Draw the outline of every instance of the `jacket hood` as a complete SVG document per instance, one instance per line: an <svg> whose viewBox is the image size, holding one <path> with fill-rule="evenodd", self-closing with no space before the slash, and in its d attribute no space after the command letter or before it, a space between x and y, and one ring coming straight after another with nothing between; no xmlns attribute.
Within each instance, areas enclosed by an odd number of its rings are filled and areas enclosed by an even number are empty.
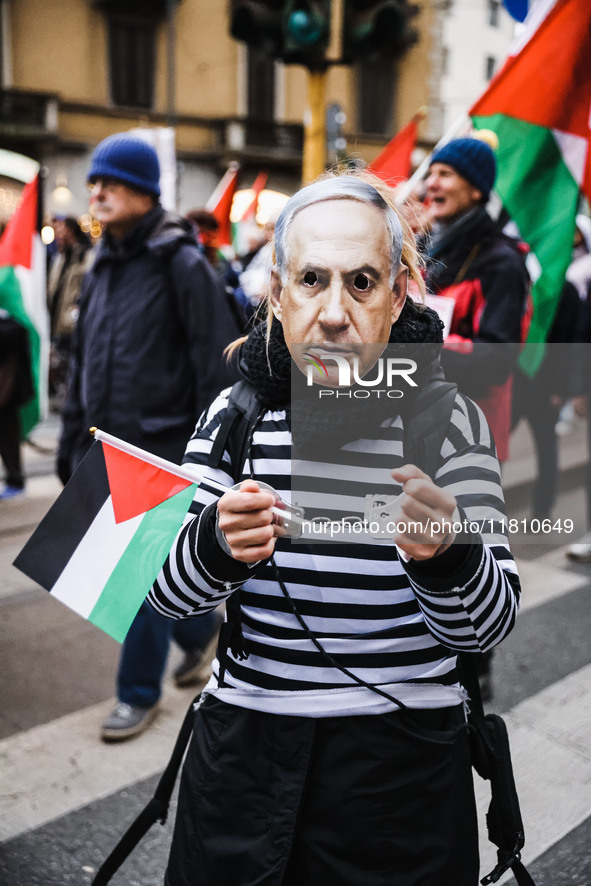
<svg viewBox="0 0 591 886"><path fill-rule="evenodd" d="M162 214L147 239L146 246L155 253L160 254L167 253L175 250L183 243L196 245L196 240L193 228L190 222L183 218L163 210Z"/></svg>
<svg viewBox="0 0 591 886"><path fill-rule="evenodd" d="M196 246L196 241L191 224L184 219L168 212L159 204L141 218L132 230L121 240L115 241L107 232L101 242L97 256L97 262L110 259L127 259L134 256L146 248L155 254L164 256L173 252L184 243Z"/></svg>

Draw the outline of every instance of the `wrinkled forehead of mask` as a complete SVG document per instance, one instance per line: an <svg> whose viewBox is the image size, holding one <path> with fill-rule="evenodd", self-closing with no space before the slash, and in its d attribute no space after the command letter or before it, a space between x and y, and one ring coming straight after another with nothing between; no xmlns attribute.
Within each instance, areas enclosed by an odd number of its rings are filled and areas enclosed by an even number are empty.
<svg viewBox="0 0 591 886"><path fill-rule="evenodd" d="M288 234L293 218L303 209L324 201L339 199L357 200L375 207L384 214L390 239L390 258L393 278L399 266L403 245L403 231L397 214L386 202L379 192L369 183L354 176L341 176L316 182L304 187L288 200L278 218L275 227L275 249L277 269L283 280L287 269Z"/></svg>

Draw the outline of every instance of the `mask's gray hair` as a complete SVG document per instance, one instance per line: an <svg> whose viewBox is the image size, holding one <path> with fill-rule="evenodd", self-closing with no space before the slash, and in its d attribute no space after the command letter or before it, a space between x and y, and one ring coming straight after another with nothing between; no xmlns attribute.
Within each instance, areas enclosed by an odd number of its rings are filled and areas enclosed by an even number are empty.
<svg viewBox="0 0 591 886"><path fill-rule="evenodd" d="M276 263L277 271L283 285L287 283L288 254L287 237L291 223L298 212L311 205L324 201L336 199L354 199L374 206L384 214L391 240L390 253L391 264L390 285L392 286L399 268L403 244L403 231L396 212L390 207L376 189L370 184L352 175L344 175L315 182L304 187L287 201L276 222L274 235Z"/></svg>

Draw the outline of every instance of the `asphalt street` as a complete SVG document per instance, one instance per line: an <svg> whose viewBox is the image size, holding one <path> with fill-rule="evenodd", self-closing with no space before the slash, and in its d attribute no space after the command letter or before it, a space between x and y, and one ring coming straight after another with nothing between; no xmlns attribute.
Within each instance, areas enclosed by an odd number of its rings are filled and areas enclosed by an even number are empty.
<svg viewBox="0 0 591 886"><path fill-rule="evenodd" d="M0 618L2 646L2 674L0 716L0 886L82 886L91 882L94 873L151 794L195 689L177 690L168 679L159 717L149 731L131 742L105 746L98 739L98 725L112 704L119 645L56 601L11 566L12 561L61 488L52 473L57 423L52 419L33 434L38 449L25 448L29 489L22 499L0 503ZM566 536L554 535L552 545L547 539L518 537L514 546L522 577L523 603L516 627L494 656L494 699L489 708L506 716L526 832L524 859L538 886L589 886L591 879L591 647L588 630L591 607L591 565L574 565L565 558ZM584 526L584 428L577 427L561 441L561 488L555 518L574 519L578 530ZM115 886L153 886L162 883L171 831L173 814L166 825L156 825L112 881ZM534 470L527 437L518 432L504 476L511 515L518 519L527 515L528 485ZM495 856L486 840L482 821L482 875L492 868ZM488 804L486 784L476 779L481 820ZM169 671L179 659L179 650L172 650Z"/></svg>

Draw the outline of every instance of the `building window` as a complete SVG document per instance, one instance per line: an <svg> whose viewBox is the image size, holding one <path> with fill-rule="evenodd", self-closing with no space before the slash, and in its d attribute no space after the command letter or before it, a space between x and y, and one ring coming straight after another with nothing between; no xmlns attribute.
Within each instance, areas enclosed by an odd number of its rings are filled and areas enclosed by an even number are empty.
<svg viewBox="0 0 591 886"><path fill-rule="evenodd" d="M494 75L496 67L496 59L490 56L486 58L485 69L485 77L487 81L491 79Z"/></svg>
<svg viewBox="0 0 591 886"><path fill-rule="evenodd" d="M248 50L247 73L247 114L249 118L260 121L273 122L275 115L275 63L272 59L249 46Z"/></svg>
<svg viewBox="0 0 591 886"><path fill-rule="evenodd" d="M357 67L357 110L358 126L360 133L386 137L392 137L394 124L394 101L396 89L396 69L393 62L382 57L370 58L361 61Z"/></svg>
<svg viewBox="0 0 591 886"><path fill-rule="evenodd" d="M496 0L489 0L488 5L488 14L489 25L495 27L499 27L499 19L500 3Z"/></svg>
<svg viewBox="0 0 591 886"><path fill-rule="evenodd" d="M152 109L154 101L154 81L156 20L138 15L126 15L108 14L109 69L112 101L116 105Z"/></svg>

